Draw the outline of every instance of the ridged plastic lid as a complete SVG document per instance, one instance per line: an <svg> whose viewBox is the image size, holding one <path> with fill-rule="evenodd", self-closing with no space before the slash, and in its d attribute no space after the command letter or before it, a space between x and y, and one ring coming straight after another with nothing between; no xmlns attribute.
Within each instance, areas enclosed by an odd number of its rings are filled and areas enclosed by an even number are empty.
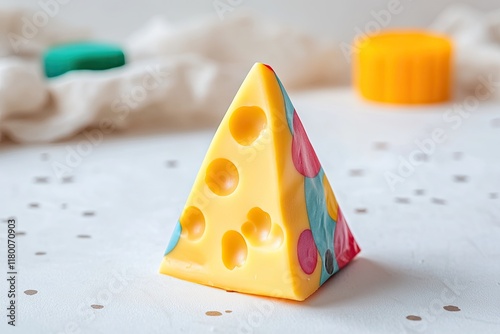
<svg viewBox="0 0 500 334"><path fill-rule="evenodd" d="M358 50L354 54L353 78L355 86L362 96L367 99L380 102L406 104L433 103L445 101L450 98L452 44L450 40L444 36L434 34L424 31L411 30L413 31L389 31L370 36L354 46Z"/></svg>

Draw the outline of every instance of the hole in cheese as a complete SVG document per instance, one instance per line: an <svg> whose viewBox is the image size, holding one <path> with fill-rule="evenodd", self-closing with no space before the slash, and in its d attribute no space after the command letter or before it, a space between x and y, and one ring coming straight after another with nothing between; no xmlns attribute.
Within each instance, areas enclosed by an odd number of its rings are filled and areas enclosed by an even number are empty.
<svg viewBox="0 0 500 334"><path fill-rule="evenodd" d="M207 168L205 179L206 183L212 192L220 196L226 196L232 193L236 188L238 184L239 180L239 174L237 169L235 165L230 161L226 159L222 158L214 159Z"/></svg>
<svg viewBox="0 0 500 334"><path fill-rule="evenodd" d="M256 106L244 106L237 109L233 112L229 121L229 128L232 136L240 145L247 146L252 144L260 135L267 125L267 119L263 110Z"/></svg>
<svg viewBox="0 0 500 334"><path fill-rule="evenodd" d="M236 267L242 266L245 262L247 257L247 246L245 241L242 235L236 231L231 230L226 232L223 236L222 241L222 259L224 264L228 269L232 270Z"/></svg>
<svg viewBox="0 0 500 334"><path fill-rule="evenodd" d="M283 231L280 226L276 224L272 224L271 218L269 214L258 207L254 207L248 212L247 217L248 221L243 224L241 228L244 236L248 239L253 246L268 246L272 248L279 248L283 241L284 236Z"/></svg>
<svg viewBox="0 0 500 334"><path fill-rule="evenodd" d="M203 235L205 228L205 218L203 214L200 209L194 206L189 206L191 207L186 208L181 216L180 221L182 228L182 234L190 240L194 241L199 239Z"/></svg>

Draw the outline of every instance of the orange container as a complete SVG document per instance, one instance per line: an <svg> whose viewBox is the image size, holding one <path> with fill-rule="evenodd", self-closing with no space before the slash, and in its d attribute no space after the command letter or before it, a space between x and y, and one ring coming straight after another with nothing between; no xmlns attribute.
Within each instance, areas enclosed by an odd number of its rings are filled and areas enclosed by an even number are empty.
<svg viewBox="0 0 500 334"><path fill-rule="evenodd" d="M363 97L369 100L388 103L407 104L419 104L443 102L450 98L451 82L451 70L452 44L449 38L424 31L412 30L408 31L388 31L369 36L354 46L356 51L353 56L353 76L355 87Z"/></svg>

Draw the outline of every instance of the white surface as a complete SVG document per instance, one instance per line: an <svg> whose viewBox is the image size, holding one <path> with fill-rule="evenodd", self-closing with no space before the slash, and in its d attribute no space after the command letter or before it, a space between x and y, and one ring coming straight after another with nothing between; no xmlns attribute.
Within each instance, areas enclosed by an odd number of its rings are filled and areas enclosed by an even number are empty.
<svg viewBox="0 0 500 334"><path fill-rule="evenodd" d="M55 161L65 162L68 147L77 149L80 138L68 143L29 146L3 145L0 152L0 218L16 216L19 230L27 233L18 237L19 282L18 328L7 327L4 315L0 326L2 333L175 333L225 332L284 333L414 333L499 333L500 324L500 194L500 159L500 105L483 104L455 130L441 118L451 105L407 109L383 107L361 102L349 91L327 89L291 96L362 251L355 261L331 279L305 302L289 302L227 292L157 274L162 255L212 136L214 130L122 136L106 136L101 144L94 146L71 173L75 177L73 183L64 183L56 177L51 167ZM391 191L384 178L384 173L398 169L399 156L406 157L417 148L413 141L424 139L434 128L442 128L448 137L413 174ZM4 272L6 224L0 222L0 267ZM1 309L6 305L6 281L0 283ZM454 175L466 175L469 182L454 182ZM460 312L443 311L445 305L459 306ZM221 311L223 316L207 317L205 311ZM387 142L387 150L376 149L375 142ZM48 183L34 183L34 177L48 177ZM408 321L406 315L420 315L422 321ZM167 168L166 160L178 160L178 166ZM352 169L363 169L363 176L351 176ZM28 289L38 290L37 294L29 296L21 292ZM94 211L96 216L82 216L84 211ZM91 309L91 304L102 304L104 309ZM42 162L41 153L49 153L49 159ZM91 235L90 239L76 238L81 234ZM39 203L39 208L30 208L29 203ZM445 204L437 204L434 199L446 200ZM417 196L416 189L423 189L425 193ZM42 250L46 255L34 255ZM461 159L455 152L463 152Z"/></svg>

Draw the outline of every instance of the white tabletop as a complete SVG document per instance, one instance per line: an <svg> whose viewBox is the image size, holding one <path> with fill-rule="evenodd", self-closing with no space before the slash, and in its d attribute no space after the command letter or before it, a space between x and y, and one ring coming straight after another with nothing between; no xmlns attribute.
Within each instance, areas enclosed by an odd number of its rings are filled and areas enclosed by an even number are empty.
<svg viewBox="0 0 500 334"><path fill-rule="evenodd" d="M8 327L6 317L1 315L1 333L198 333L202 332L225 333L414 333L499 333L500 326L500 104L482 103L469 113L451 115L453 104L424 107L389 107L362 102L348 89L324 89L291 95L291 96L362 251L355 261L336 275L304 302L285 301L227 292L157 274L161 258L215 129L105 135L102 143L92 144L82 137L63 143L24 146L9 144L0 145L0 218L16 217L17 223L17 253L17 328ZM429 140L438 128L447 138L426 155L418 154L416 141ZM0 269L7 273L7 223L0 224ZM54 172L55 161L66 164L70 162L68 178L60 179ZM0 291L1 312L8 306L6 281L2 280ZM417 166L406 164L406 170L402 170L401 159L411 159ZM393 190L386 180L389 171L396 183ZM68 155L71 150L84 152L78 157ZM219 311L221 316L208 316L207 311ZM402 171L406 176L394 179Z"/></svg>

